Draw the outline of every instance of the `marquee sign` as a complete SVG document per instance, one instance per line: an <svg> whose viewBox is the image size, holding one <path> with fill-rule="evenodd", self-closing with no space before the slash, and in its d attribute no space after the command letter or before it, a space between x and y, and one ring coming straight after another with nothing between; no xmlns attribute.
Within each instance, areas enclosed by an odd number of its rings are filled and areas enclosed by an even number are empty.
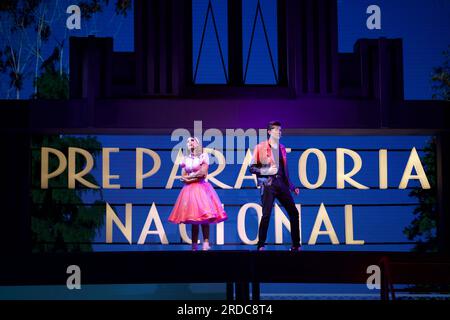
<svg viewBox="0 0 450 320"><path fill-rule="evenodd" d="M408 241L402 231L413 218L413 210L419 203L410 195L411 189L431 189L428 163L424 161L432 137L416 136L368 136L346 137L302 136L291 135L282 139L288 150L288 163L292 181L301 188L300 195L294 198L300 214L302 243L314 246L318 244L325 245L365 246L372 244L399 243L395 250L405 250ZM35 177L33 192L39 193L42 200L46 191L77 193L81 202L75 206L95 206L102 215L91 238L93 250L130 250L146 250L151 246L170 250L191 242L185 225L172 225L166 220L182 186L180 163L184 151L167 136L98 136L72 136L72 146L68 135L63 145L34 145ZM229 216L228 220L213 227L212 240L224 249L256 244L258 222L262 214L259 191L256 187L256 179L248 170L253 148L247 142L240 161L229 161L229 148L220 149L212 148L206 142L204 150L212 159L208 179L218 193ZM273 244L289 244L290 223L284 208L275 203L268 239ZM79 143L88 137L99 142L94 150Z"/></svg>

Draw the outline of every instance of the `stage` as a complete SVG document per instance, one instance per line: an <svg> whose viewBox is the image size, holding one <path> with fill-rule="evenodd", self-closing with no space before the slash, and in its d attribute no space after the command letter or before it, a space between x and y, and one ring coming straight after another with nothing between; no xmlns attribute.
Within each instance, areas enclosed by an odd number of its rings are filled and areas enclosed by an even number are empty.
<svg viewBox="0 0 450 320"><path fill-rule="evenodd" d="M227 283L227 300L259 300L260 295L259 283L318 283L365 284L370 274L367 269L370 265L379 265L381 269L381 278L380 299L394 299L393 284L450 284L450 258L434 254L371 252L306 251L300 252L271 251L259 252L250 250L234 251L204 251L102 252L73 254L33 254L26 256L3 256L3 262L0 267L0 286L19 285L65 285L68 275L66 271L69 265L78 265L81 270L81 280L83 284L133 284L156 283Z"/></svg>

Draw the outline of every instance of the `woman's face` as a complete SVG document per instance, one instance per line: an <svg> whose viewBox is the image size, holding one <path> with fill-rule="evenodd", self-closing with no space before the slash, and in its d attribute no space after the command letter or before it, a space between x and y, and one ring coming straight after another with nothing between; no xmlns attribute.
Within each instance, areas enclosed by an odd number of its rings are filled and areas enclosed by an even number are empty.
<svg viewBox="0 0 450 320"><path fill-rule="evenodd" d="M188 150L189 149L193 149L197 148L199 144L198 144L196 140L192 138L188 138L187 143Z"/></svg>

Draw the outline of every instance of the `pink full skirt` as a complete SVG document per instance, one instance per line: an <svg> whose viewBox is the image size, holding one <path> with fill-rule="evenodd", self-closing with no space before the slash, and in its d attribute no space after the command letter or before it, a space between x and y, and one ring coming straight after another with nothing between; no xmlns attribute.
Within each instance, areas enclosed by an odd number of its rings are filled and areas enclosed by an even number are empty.
<svg viewBox="0 0 450 320"><path fill-rule="evenodd" d="M226 220L227 216L222 206L222 204L216 192L210 183L204 180L203 181L195 182L189 184L185 184L180 193L168 220L173 223L197 224L210 223L217 223Z"/></svg>

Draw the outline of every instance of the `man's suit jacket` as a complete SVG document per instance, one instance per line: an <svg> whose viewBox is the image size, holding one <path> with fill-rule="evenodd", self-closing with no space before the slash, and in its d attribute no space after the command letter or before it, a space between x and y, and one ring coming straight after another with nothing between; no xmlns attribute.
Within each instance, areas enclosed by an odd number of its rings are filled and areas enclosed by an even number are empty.
<svg viewBox="0 0 450 320"><path fill-rule="evenodd" d="M262 186L270 182L270 177L264 175L264 171L271 167L272 165L276 165L276 163L269 141L265 141L258 144L255 148L250 166L250 171L252 174L256 174L258 182L258 186ZM282 159L284 165L285 177L285 181L290 190L294 191L295 187L289 178L289 174L286 156L286 149L284 145L278 144L281 151Z"/></svg>

